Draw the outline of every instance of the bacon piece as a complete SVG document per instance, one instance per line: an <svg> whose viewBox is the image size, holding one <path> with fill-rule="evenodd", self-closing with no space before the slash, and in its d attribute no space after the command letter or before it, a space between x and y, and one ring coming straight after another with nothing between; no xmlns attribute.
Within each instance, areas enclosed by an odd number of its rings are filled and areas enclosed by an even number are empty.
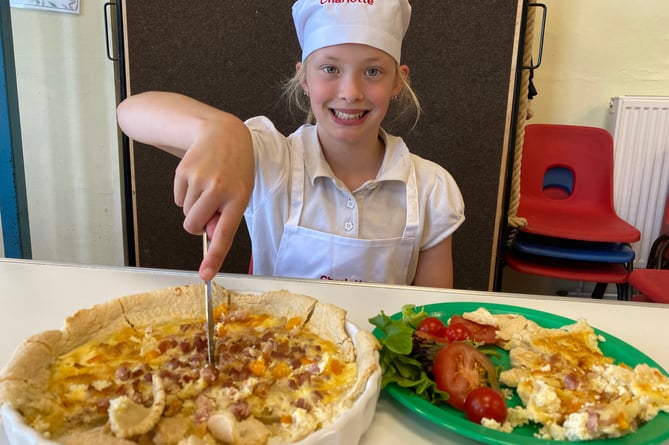
<svg viewBox="0 0 669 445"><path fill-rule="evenodd" d="M214 404L209 398L202 394L199 394L195 401L195 411L194 418L196 422L206 422L209 418L214 407Z"/></svg>
<svg viewBox="0 0 669 445"><path fill-rule="evenodd" d="M298 408L305 409L303 410L310 411L312 407L310 403L306 400L303 398L299 398L292 404Z"/></svg>
<svg viewBox="0 0 669 445"><path fill-rule="evenodd" d="M599 417L598 413L594 412L588 412L588 417L586 422L586 426L589 432L592 433L596 433L599 429Z"/></svg>
<svg viewBox="0 0 669 445"><path fill-rule="evenodd" d="M563 379L563 382L566 388L570 390L577 390L580 385L580 377L573 373L566 373Z"/></svg>
<svg viewBox="0 0 669 445"><path fill-rule="evenodd" d="M179 343L179 349L180 349L182 353L186 354L190 352L193 348L193 345L188 341L184 340Z"/></svg>
<svg viewBox="0 0 669 445"><path fill-rule="evenodd" d="M271 387L270 383L264 382L259 382L254 386L253 393L256 396L264 399L267 395L268 394Z"/></svg>
<svg viewBox="0 0 669 445"><path fill-rule="evenodd" d="M234 415L237 420L241 420L245 419L249 417L251 413L249 404L245 401L240 401L233 403L228 407L230 412Z"/></svg>
<svg viewBox="0 0 669 445"><path fill-rule="evenodd" d="M318 363L311 363L305 367L305 372L312 375L316 375L320 374L320 367Z"/></svg>
<svg viewBox="0 0 669 445"><path fill-rule="evenodd" d="M127 381L130 377L131 373L129 368L125 365L121 365L116 371L115 374L115 378L120 381Z"/></svg>
<svg viewBox="0 0 669 445"><path fill-rule="evenodd" d="M212 365L207 363L205 366L200 369L200 376L205 382L212 383L217 380L219 375L219 371Z"/></svg>

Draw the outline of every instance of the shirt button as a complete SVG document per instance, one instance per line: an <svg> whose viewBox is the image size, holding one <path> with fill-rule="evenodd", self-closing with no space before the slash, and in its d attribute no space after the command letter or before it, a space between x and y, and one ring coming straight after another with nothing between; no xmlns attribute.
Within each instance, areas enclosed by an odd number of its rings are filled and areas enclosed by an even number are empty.
<svg viewBox="0 0 669 445"><path fill-rule="evenodd" d="M350 231L353 229L353 223L351 222L346 222L344 225L345 230Z"/></svg>
<svg viewBox="0 0 669 445"><path fill-rule="evenodd" d="M355 207L355 203L350 197L345 205L350 209L354 208Z"/></svg>

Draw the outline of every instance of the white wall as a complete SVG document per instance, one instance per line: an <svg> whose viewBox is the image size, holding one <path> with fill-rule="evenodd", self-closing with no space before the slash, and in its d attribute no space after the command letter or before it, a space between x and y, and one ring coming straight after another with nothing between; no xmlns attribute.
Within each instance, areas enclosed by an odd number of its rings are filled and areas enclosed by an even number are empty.
<svg viewBox="0 0 669 445"><path fill-rule="evenodd" d="M534 74L534 82L539 94L533 100L531 106L534 113L531 123L555 123L598 126L606 129L610 97L625 95L669 95L669 3L665 0L541 0L548 7L543 63ZM538 35L539 16L534 29Z"/></svg>
<svg viewBox="0 0 669 445"><path fill-rule="evenodd" d="M103 2L82 2L80 15L74 14L11 8L21 125L33 259L109 265L124 265L120 188L119 154L115 115L114 64L106 58Z"/></svg>

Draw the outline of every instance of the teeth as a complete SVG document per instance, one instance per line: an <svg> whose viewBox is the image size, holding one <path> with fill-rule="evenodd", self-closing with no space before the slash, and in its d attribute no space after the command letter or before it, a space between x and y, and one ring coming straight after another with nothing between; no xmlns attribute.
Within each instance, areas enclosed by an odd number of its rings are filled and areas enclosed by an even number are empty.
<svg viewBox="0 0 669 445"><path fill-rule="evenodd" d="M340 119L347 120L353 120L361 118L363 116L364 112L362 112L354 114L345 113L335 110L333 110L334 115L338 118Z"/></svg>

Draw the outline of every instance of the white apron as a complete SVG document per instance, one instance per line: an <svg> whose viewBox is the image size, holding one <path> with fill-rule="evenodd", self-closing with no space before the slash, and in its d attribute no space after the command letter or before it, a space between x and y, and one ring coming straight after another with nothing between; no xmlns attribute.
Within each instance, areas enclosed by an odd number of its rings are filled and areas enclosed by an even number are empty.
<svg viewBox="0 0 669 445"><path fill-rule="evenodd" d="M292 170L290 206L288 220L284 228L272 275L277 276L391 284L407 284L408 279L412 280L415 273L408 275L408 268L417 240L419 228L418 193L413 162L411 163L409 176L406 187L407 193L406 203L407 207L405 229L402 237L385 239L359 239L326 233L299 226L304 200L305 169L302 138L293 138L293 149L297 151L291 158Z"/></svg>

